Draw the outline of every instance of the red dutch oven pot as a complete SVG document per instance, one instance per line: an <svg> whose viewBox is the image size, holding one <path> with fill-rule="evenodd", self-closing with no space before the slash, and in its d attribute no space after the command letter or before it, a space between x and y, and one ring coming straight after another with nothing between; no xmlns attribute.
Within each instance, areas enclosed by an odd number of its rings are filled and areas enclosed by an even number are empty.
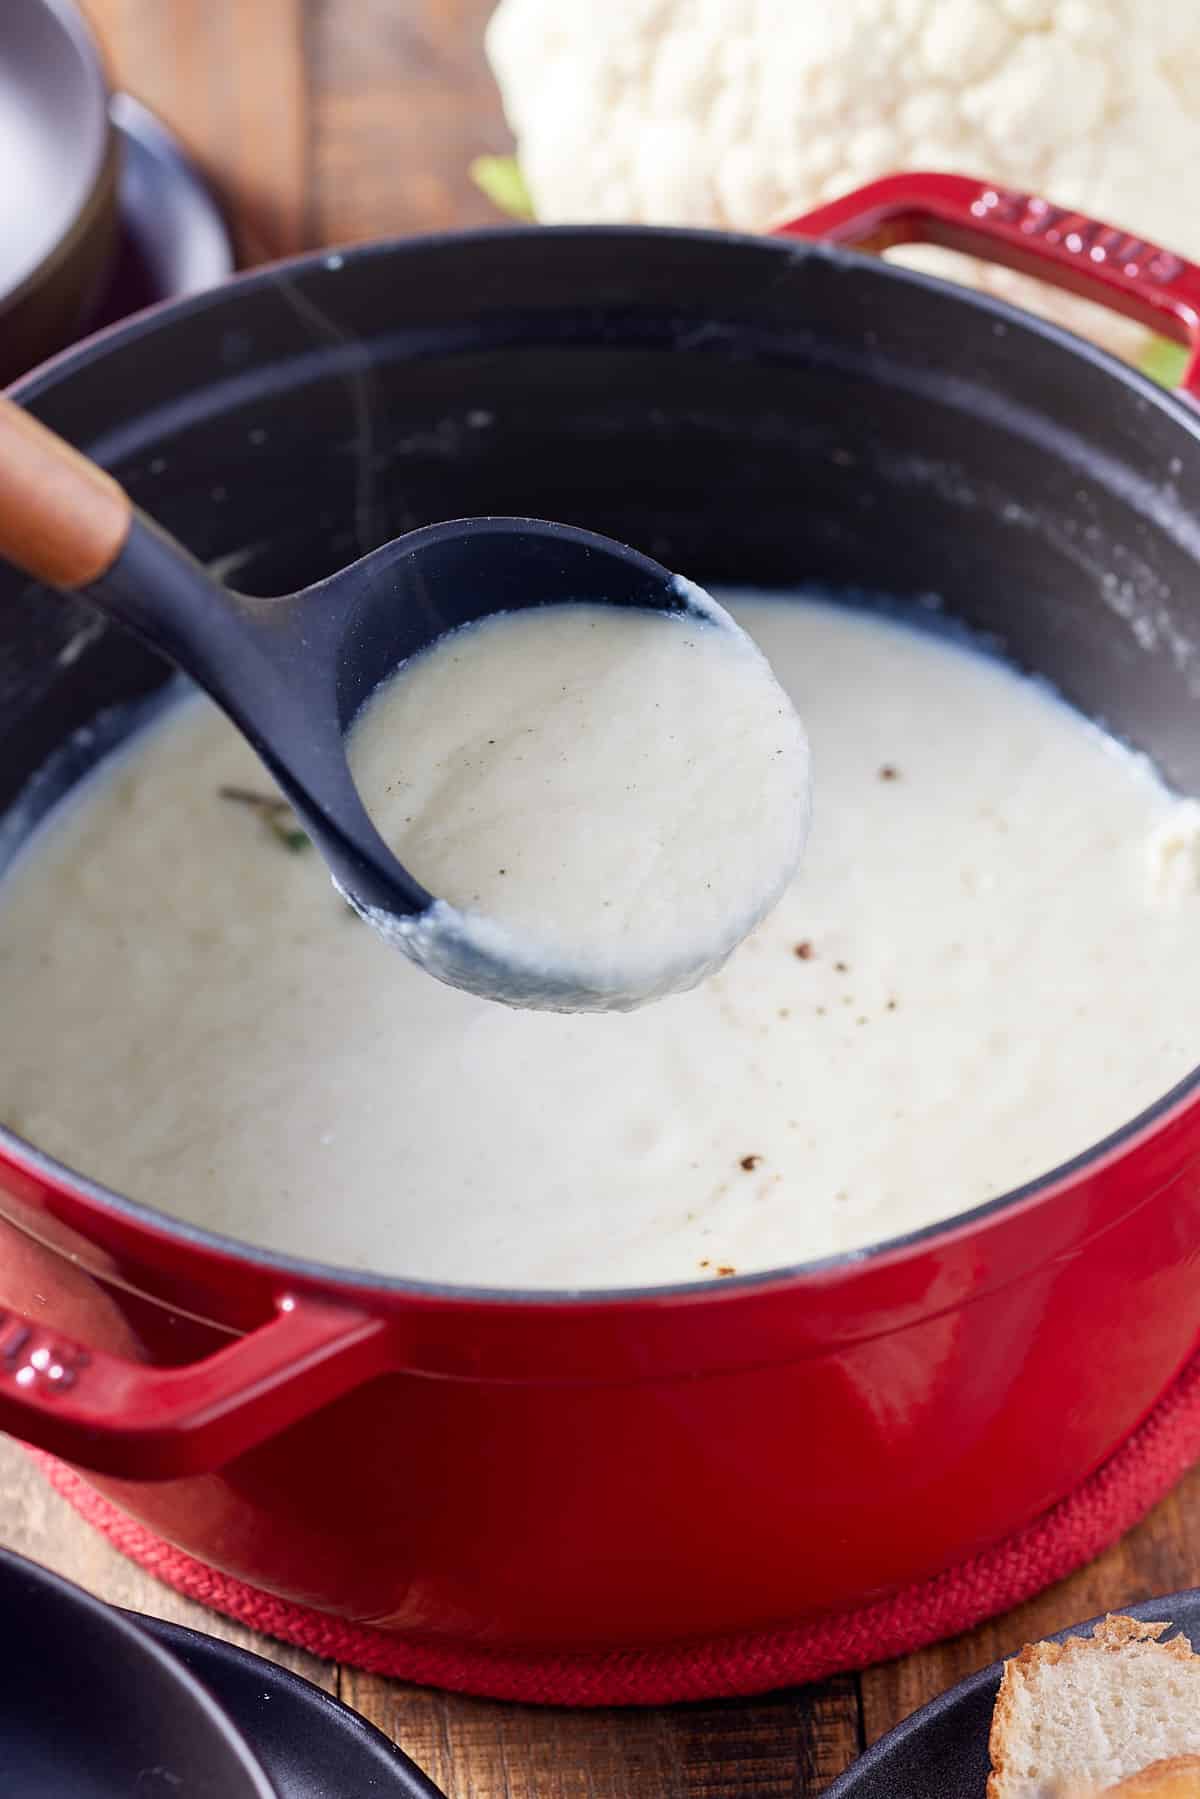
<svg viewBox="0 0 1200 1799"><path fill-rule="evenodd" d="M102 1491L176 1545L272 1594L418 1641L480 1651L593 1654L767 1630L886 1593L992 1545L1067 1494L1132 1432L1193 1352L1200 1327L1200 1100L1194 1078L1090 1152L1022 1191L861 1255L712 1284L585 1294L441 1289L288 1259L194 1229L100 1187L0 1131L0 1424L87 1471ZM1037 272L1195 345L1200 327L1200 272L1165 251L1042 203L953 176L892 177L763 239L636 229L560 229L412 241L305 259L148 314L60 358L18 390L34 411L115 469L138 501L203 556L236 560L238 585L262 593L298 586L398 530L441 515L534 511L616 534L702 579L829 585L940 598L1155 756L1182 789L1200 789L1192 640L1200 638L1200 527L1179 496L1198 490L1200 425L1190 406L1065 333L991 300L829 245L932 240ZM0 795L8 851L167 674L147 651L77 609L0 576Z"/></svg>

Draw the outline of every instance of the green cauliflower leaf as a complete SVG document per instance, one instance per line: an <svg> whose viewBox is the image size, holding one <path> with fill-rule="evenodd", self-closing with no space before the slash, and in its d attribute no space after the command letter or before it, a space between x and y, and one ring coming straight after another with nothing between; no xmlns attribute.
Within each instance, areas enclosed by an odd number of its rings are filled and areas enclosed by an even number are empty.
<svg viewBox="0 0 1200 1799"><path fill-rule="evenodd" d="M513 156L480 155L471 162L469 172L474 183L501 212L519 220L532 220L534 216L533 204L517 159Z"/></svg>

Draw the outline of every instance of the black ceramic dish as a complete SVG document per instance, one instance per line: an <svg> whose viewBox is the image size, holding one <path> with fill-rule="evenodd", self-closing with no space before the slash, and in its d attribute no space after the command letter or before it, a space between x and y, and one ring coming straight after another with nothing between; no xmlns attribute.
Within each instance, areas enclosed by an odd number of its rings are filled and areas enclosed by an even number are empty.
<svg viewBox="0 0 1200 1799"><path fill-rule="evenodd" d="M1000 1682L1002 1663L997 1663L973 1675L928 1704L885 1735L828 1788L825 1799L984 1799L989 1768L988 1740L992 1710ZM1146 1621L1168 1620L1196 1645L1200 1640L1200 1589L1193 1589L1122 1609L1122 1613ZM1098 1618L1055 1634L1057 1642L1071 1635L1090 1635Z"/></svg>
<svg viewBox="0 0 1200 1799"><path fill-rule="evenodd" d="M0 8L0 383L9 379L70 339L91 309L111 262L116 232L119 143L109 116L107 83L96 45L72 0L4 0Z"/></svg>
<svg viewBox="0 0 1200 1799"><path fill-rule="evenodd" d="M150 1799L281 1799L242 1736L201 1682L131 1619L62 1579L12 1553L0 1552L0 1791L27 1799Z"/></svg>
<svg viewBox="0 0 1200 1799"><path fill-rule="evenodd" d="M344 1705L305 1680L256 1655L216 1639L160 1620L130 1613L138 1625L203 1683L251 1745L280 1799L400 1799L443 1799L438 1788L385 1736Z"/></svg>

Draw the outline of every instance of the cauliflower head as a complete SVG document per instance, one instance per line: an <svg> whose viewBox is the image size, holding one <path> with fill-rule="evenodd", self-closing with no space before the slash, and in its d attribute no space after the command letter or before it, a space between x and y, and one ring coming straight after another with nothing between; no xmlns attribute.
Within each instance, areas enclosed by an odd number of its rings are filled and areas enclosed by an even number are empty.
<svg viewBox="0 0 1200 1799"><path fill-rule="evenodd" d="M502 0L488 27L487 46L537 216L546 222L625 221L713 226L754 231L898 168L940 168L1034 191L1193 256L1200 256L1200 211L1185 201L1200 155L1200 3L1148 0ZM1023 300L1128 352L1136 327L1004 272L925 250L905 255Z"/></svg>

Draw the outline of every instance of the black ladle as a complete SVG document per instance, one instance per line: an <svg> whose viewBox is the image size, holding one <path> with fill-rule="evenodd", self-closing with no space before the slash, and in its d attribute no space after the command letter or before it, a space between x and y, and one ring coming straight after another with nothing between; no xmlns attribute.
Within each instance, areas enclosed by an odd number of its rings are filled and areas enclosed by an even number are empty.
<svg viewBox="0 0 1200 1799"><path fill-rule="evenodd" d="M504 992L504 971L468 940L441 942L436 956L422 956L405 927L429 915L438 902L400 863L374 828L347 764L345 737L364 701L399 664L452 628L492 613L565 600L628 604L660 611L694 611L685 586L652 559L594 533L530 518L474 518L430 525L403 535L321 582L268 600L239 594L221 583L134 504L116 481L12 402L0 395L0 554L37 580L85 598L171 659L209 693L243 733L275 778L346 896L370 921L446 981L514 1003L574 1008L590 1003L576 976L514 974L514 991Z"/></svg>

